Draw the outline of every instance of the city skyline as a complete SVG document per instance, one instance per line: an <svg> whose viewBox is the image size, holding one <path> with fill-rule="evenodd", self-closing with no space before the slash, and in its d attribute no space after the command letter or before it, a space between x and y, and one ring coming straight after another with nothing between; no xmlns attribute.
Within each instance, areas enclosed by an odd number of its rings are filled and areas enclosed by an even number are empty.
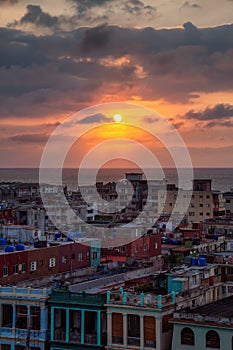
<svg viewBox="0 0 233 350"><path fill-rule="evenodd" d="M67 117L85 108L109 102L124 102L141 105L160 113L179 131L189 151L194 167L231 167L233 158L232 130L233 126L233 39L233 27L230 15L233 9L233 0L224 0L224 6L218 1L151 1L130 0L126 1L104 0L96 1L58 0L55 9L49 1L0 1L1 11L0 17L1 27L1 52L0 111L2 136L1 141L1 167L38 167L43 150L50 135ZM123 110L115 110L107 115L104 109L102 114L97 116L92 114L79 126L97 127L110 120L116 114L122 114L123 122L125 118ZM143 118L142 128L156 130L156 120L149 115ZM82 145L82 154L93 146L93 136ZM147 147L150 142L142 134L135 137ZM76 167L77 163L74 155L69 161L69 167ZM163 154L158 147L155 151L162 158ZM130 120L133 124L133 114Z"/></svg>

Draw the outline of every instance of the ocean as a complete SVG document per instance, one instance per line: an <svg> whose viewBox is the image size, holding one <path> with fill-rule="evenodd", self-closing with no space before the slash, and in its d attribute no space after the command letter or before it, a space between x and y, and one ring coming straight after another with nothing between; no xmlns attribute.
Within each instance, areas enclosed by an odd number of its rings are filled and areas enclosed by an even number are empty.
<svg viewBox="0 0 233 350"><path fill-rule="evenodd" d="M212 179L212 189L224 192L228 191L233 188L233 168L194 168L194 178L203 179ZM0 182L10 182L33 183L39 183L39 168L0 168ZM125 177L125 173L138 171L138 169L126 168L103 168L98 172L97 181L102 182L117 181L122 179ZM77 188L78 180L78 170L76 169L67 168L63 170L63 183L69 187L67 188L74 190ZM178 184L176 169L168 168L167 169L163 169L165 177L168 183L173 183ZM148 169L150 179L157 179L161 178L160 171L157 169ZM85 183L86 185L90 184L89 178L90 179L94 169L85 169ZM57 171L53 169L52 171Z"/></svg>

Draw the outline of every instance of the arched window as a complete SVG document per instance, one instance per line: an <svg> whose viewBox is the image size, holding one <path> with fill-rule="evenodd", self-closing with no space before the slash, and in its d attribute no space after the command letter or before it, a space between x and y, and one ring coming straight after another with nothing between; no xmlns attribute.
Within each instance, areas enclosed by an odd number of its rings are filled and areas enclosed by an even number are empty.
<svg viewBox="0 0 233 350"><path fill-rule="evenodd" d="M184 345L195 345L194 334L194 333L191 328L186 327L182 329L181 334L181 344Z"/></svg>
<svg viewBox="0 0 233 350"><path fill-rule="evenodd" d="M210 331L208 331L206 335L206 347L216 349L220 349L220 338L217 332L212 330Z"/></svg>

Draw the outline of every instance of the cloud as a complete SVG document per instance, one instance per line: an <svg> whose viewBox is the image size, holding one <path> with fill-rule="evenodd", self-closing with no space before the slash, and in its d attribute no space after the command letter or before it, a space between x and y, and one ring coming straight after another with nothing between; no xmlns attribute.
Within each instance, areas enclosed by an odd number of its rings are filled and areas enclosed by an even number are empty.
<svg viewBox="0 0 233 350"><path fill-rule="evenodd" d="M19 0L0 0L0 4L4 4L3 5L5 4L10 5L8 4L13 5L19 2Z"/></svg>
<svg viewBox="0 0 233 350"><path fill-rule="evenodd" d="M233 25L228 25L210 28L199 28L188 22L181 28L177 28L166 30L149 28L133 29L106 25L98 26L93 28L85 27L69 31L61 31L41 36L36 36L13 28L0 28L1 45L0 66L0 118L16 118L27 117L34 118L50 116L60 114L67 115L88 106L98 103L112 101L135 100L136 95L139 100L156 101L160 100L176 103L187 103L205 93L233 91Z"/></svg>
<svg viewBox="0 0 233 350"><path fill-rule="evenodd" d="M78 121L77 120L77 124L90 124L94 123L109 122L109 118L108 118L103 114L99 113L94 115L88 116Z"/></svg>
<svg viewBox="0 0 233 350"><path fill-rule="evenodd" d="M9 24L9 27L16 27L20 25L28 24L32 24L36 26L47 27L56 27L59 23L59 18L56 16L51 16L51 15L47 13L42 11L41 7L38 5L32 5L28 4L26 8L27 8L27 13L18 21L12 22L14 23Z"/></svg>
<svg viewBox="0 0 233 350"><path fill-rule="evenodd" d="M8 138L8 140L21 143L44 143L48 140L49 136L50 135L44 134L40 134L36 133L38 134L21 134L12 136Z"/></svg>
<svg viewBox="0 0 233 350"><path fill-rule="evenodd" d="M150 15L155 14L156 10L156 9L154 6L146 5L142 1L138 0L129 0L127 1L126 1L124 6L124 10L129 13L136 16L143 15Z"/></svg>
<svg viewBox="0 0 233 350"><path fill-rule="evenodd" d="M189 1L185 1L182 5L181 8L191 8L198 9L202 7L198 4L196 3L190 3Z"/></svg>
<svg viewBox="0 0 233 350"><path fill-rule="evenodd" d="M147 116L143 118L143 121L146 123L152 124L158 122L159 120L160 119L152 116Z"/></svg>
<svg viewBox="0 0 233 350"><path fill-rule="evenodd" d="M68 0L71 2L75 5L76 8L78 13L81 15L90 9L91 9L95 7L101 7L106 5L112 1L114 0L99 0L95 1L91 0Z"/></svg>
<svg viewBox="0 0 233 350"><path fill-rule="evenodd" d="M221 104L217 104L213 107L208 107L204 110L195 112L194 110L191 110L186 113L185 116L186 119L194 119L203 121L214 120L218 120L233 117L233 105L220 103ZM214 122L211 123L213 124L209 124L209 125L214 126Z"/></svg>

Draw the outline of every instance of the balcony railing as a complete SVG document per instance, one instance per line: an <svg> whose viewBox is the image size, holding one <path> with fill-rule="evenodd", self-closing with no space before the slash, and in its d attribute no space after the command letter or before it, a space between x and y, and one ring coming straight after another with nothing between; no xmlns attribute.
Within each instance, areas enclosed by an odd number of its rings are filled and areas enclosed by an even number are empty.
<svg viewBox="0 0 233 350"><path fill-rule="evenodd" d="M123 344L123 336L114 336L113 334L112 339L112 343L115 344Z"/></svg>
<svg viewBox="0 0 233 350"><path fill-rule="evenodd" d="M56 291L54 290L50 299L49 302L62 302L62 301L66 302L66 301L78 303L83 304L94 304L101 305L105 303L106 302L106 298L104 294L95 294L79 293L75 293L67 291L62 290Z"/></svg>
<svg viewBox="0 0 233 350"><path fill-rule="evenodd" d="M128 337L128 345L136 346L140 346L140 337Z"/></svg>

